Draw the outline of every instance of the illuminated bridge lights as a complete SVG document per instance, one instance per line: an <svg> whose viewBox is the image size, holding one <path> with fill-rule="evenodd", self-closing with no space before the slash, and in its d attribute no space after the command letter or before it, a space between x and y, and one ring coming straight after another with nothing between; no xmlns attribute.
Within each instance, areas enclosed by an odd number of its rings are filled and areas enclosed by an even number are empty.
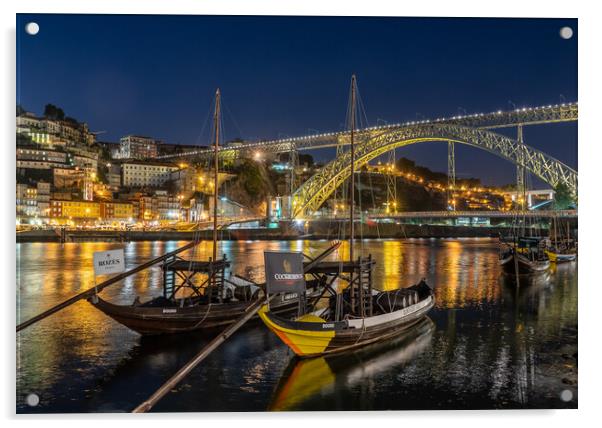
<svg viewBox="0 0 602 428"><path fill-rule="evenodd" d="M434 123L442 124L447 123L487 129L492 129L522 125L541 124L559 122L576 121L578 116L578 102L534 107L524 107L509 111L498 110L490 113L476 113L468 115L456 116L431 120L415 121L364 128L356 131L359 136L375 131L393 130L405 127L428 125ZM262 147L273 153L287 152L291 150L291 142L295 145L294 149L303 150L336 146L339 138L344 138L348 135L348 131L341 131L302 136L294 138L289 137L282 139L248 143L230 147L226 146L220 148L220 152L226 153L231 152L240 153ZM161 159L188 157L206 157L212 154L211 148L197 151L157 157Z"/></svg>
<svg viewBox="0 0 602 428"><path fill-rule="evenodd" d="M395 130L377 135L357 145L355 163L358 169L371 160L393 149L416 143L439 141L450 141L464 144L487 151L514 163L520 162L526 169L552 186L562 182L577 194L577 175L576 171L544 153L502 135L481 129L454 124L432 124L424 126L399 128ZM315 212L326 200L350 175L350 153L346 152L326 165L299 188L294 194L301 202L295 209L293 215L297 216Z"/></svg>

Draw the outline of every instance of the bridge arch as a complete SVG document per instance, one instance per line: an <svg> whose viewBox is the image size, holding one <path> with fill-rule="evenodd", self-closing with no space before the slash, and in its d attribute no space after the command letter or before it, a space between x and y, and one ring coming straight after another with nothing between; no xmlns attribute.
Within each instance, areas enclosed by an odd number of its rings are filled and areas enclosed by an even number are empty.
<svg viewBox="0 0 602 428"><path fill-rule="evenodd" d="M357 143L355 150L355 167L358 169L373 159L391 150L413 144L428 142L451 142L464 144L487 151L511 162L523 166L533 174L554 187L561 182L577 195L577 172L568 166L538 150L499 134L486 130L456 125L432 124L421 124L373 134ZM348 151L326 165L302 185L293 195L293 218L299 218L315 212L327 199L350 175L350 152Z"/></svg>

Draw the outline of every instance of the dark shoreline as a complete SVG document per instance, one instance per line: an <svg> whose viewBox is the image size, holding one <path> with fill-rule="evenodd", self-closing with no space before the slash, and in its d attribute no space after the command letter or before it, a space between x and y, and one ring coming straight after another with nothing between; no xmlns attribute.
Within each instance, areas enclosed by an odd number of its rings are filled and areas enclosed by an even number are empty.
<svg viewBox="0 0 602 428"><path fill-rule="evenodd" d="M508 236L512 228L435 225L381 225L377 228L372 226L359 228L356 237L369 239L438 238L496 238L500 236ZM205 240L212 240L212 233L209 229L198 232L160 231L68 231L65 242L118 242L141 241L170 241L177 240L188 241L196 239ZM241 229L220 231L219 240L297 240L301 239L314 240L335 239L342 237L341 232L347 230L336 227L318 227L309 227L306 233L286 231L279 229ZM55 242L61 242L60 235L51 230L34 230L16 234L16 243Z"/></svg>

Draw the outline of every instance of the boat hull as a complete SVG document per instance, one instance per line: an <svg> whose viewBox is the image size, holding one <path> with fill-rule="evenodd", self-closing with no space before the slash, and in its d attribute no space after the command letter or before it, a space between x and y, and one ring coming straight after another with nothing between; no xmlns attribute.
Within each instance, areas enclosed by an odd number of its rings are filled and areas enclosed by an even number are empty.
<svg viewBox="0 0 602 428"><path fill-rule="evenodd" d="M500 260L500 264L504 273L508 275L516 275L518 268L518 275L533 275L546 272L550 266L550 260L532 261L519 254L511 253L503 256Z"/></svg>
<svg viewBox="0 0 602 428"><path fill-rule="evenodd" d="M308 358L331 355L349 351L394 337L410 328L423 319L434 305L434 297L430 294L427 298L405 308L389 313L366 318L335 322L327 322L323 320L315 320L303 321L303 317L297 321L284 320L273 313L273 309L265 306L259 311L259 315L268 328L280 337L282 341L290 347L296 355L302 358Z"/></svg>
<svg viewBox="0 0 602 428"><path fill-rule="evenodd" d="M557 253L550 251L545 252L548 256L551 262L558 263L562 263L574 261L576 260L576 254L569 254Z"/></svg>
<svg viewBox="0 0 602 428"><path fill-rule="evenodd" d="M143 335L153 335L181 333L226 326L230 324L242 316L245 312L256 300L240 303L207 304L188 307L154 307L117 305L104 300L96 296L88 300L93 306L121 324ZM279 301L274 307L276 311L282 315L293 313L298 309L298 299L293 299L286 301Z"/></svg>

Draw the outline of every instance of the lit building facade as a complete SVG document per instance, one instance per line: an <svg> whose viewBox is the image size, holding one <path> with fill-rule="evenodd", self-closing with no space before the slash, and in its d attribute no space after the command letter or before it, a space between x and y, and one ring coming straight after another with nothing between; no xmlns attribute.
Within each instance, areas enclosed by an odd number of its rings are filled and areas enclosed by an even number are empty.
<svg viewBox="0 0 602 428"><path fill-rule="evenodd" d="M119 153L118 157L124 159L144 159L155 158L157 155L157 146L161 142L153 138L133 135L128 135L120 139Z"/></svg>
<svg viewBox="0 0 602 428"><path fill-rule="evenodd" d="M170 175L172 171L176 171L178 167L170 164L160 163L152 163L136 161L122 162L122 185L126 187L159 187L165 184L171 177Z"/></svg>
<svg viewBox="0 0 602 428"><path fill-rule="evenodd" d="M45 217L49 216L50 183L39 181L34 188L27 185L28 184L17 183L16 188L16 213L17 217Z"/></svg>
<svg viewBox="0 0 602 428"><path fill-rule="evenodd" d="M100 203L96 202L79 200L58 200L50 199L50 217L55 218L82 219L99 219L101 216Z"/></svg>
<svg viewBox="0 0 602 428"><path fill-rule="evenodd" d="M134 218L134 211L132 203L120 202L100 202L100 218L107 220L129 220Z"/></svg>
<svg viewBox="0 0 602 428"><path fill-rule="evenodd" d="M64 166L73 162L70 154L63 152L50 150L38 149L30 147L21 147L16 149L17 168L42 169L50 169L56 166Z"/></svg>
<svg viewBox="0 0 602 428"><path fill-rule="evenodd" d="M26 113L16 117L17 132L29 136L35 141L44 144L66 144L73 145L82 144L90 147L96 140L95 134L91 133L86 123L78 123L70 121L57 121L44 118L39 118L31 113Z"/></svg>
<svg viewBox="0 0 602 428"><path fill-rule="evenodd" d="M140 220L148 221L161 220L168 220L173 221L182 219L181 205L182 199L176 196L172 196L164 191L157 191L152 195L140 196L139 215Z"/></svg>
<svg viewBox="0 0 602 428"><path fill-rule="evenodd" d="M77 220L108 220L129 221L135 218L135 214L133 204L129 202L111 201L96 202L81 200L66 200L50 199L50 218Z"/></svg>

